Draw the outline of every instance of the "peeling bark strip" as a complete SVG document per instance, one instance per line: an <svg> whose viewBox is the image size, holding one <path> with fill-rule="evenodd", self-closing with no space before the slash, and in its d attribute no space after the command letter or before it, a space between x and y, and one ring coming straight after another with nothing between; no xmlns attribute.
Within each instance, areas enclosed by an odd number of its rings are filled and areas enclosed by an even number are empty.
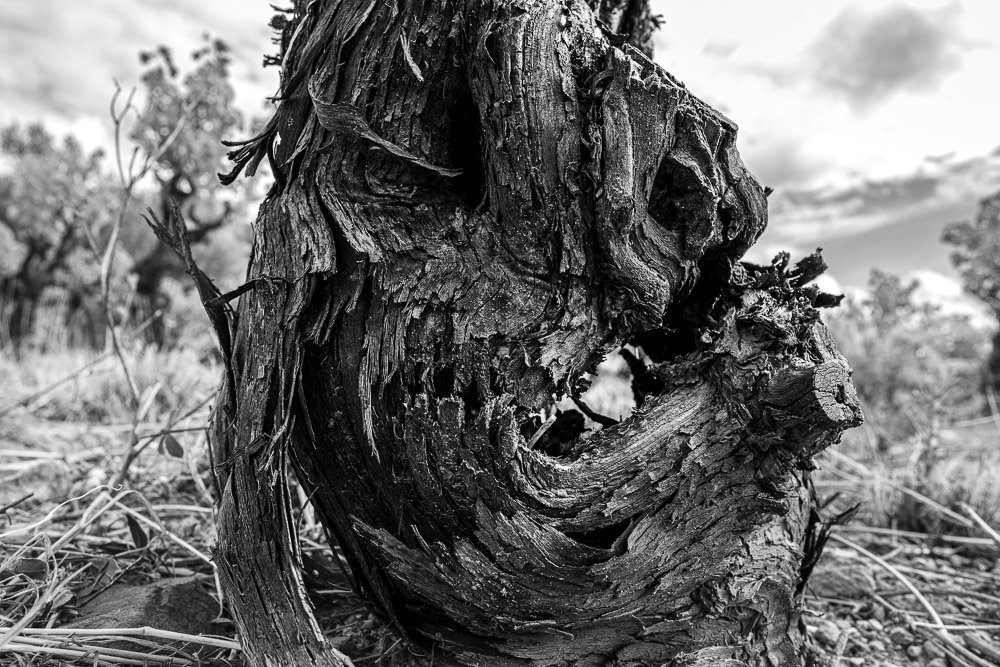
<svg viewBox="0 0 1000 667"><path fill-rule="evenodd" d="M738 263L766 225L766 199L735 150L736 127L646 58L652 22L645 2L517 1L328 0L299 4L285 37L280 108L262 134L234 153L239 168L270 158L279 182L261 209L249 278L255 286L241 300L232 339L230 377L216 409L214 445L222 497L216 557L252 664L345 664L318 632L304 597L282 468L287 457L349 562L357 587L411 642L471 665L795 665L800 641L797 590L811 505L802 480L814 455L862 420L846 366L813 307L831 300L805 284L823 267L817 255L788 270L786 256L765 268ZM533 449L536 417L558 392L577 395L581 375L623 343L642 346L650 364L631 358L643 387L641 410L585 439L567 437L557 448ZM630 37L610 33L621 26L638 26Z"/></svg>

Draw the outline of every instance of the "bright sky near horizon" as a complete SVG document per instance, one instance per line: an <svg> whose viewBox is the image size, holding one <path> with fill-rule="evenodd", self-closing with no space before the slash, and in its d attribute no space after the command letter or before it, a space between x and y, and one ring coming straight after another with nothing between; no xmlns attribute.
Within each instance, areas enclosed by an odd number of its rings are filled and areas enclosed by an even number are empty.
<svg viewBox="0 0 1000 667"><path fill-rule="evenodd" d="M747 165L763 184L776 188L770 199L770 226L749 258L762 262L781 248L800 256L822 245L835 277L843 286L863 286L872 266L923 279L927 294L954 301L959 293L939 233L945 223L974 216L978 199L1000 188L1000 85L1000 3L995 0L771 0L755 3L738 0L652 0L665 22L656 39L657 61L741 127L738 146ZM227 41L234 51L233 77L241 109L248 115L264 115L264 98L276 90L277 72L260 68L263 54L272 52L268 0L131 0L31 0L0 0L0 124L41 120L58 133L73 131L89 146L109 146L111 127L106 111L116 77L126 87L139 83L138 51L164 44L172 48L182 66L206 31Z"/></svg>

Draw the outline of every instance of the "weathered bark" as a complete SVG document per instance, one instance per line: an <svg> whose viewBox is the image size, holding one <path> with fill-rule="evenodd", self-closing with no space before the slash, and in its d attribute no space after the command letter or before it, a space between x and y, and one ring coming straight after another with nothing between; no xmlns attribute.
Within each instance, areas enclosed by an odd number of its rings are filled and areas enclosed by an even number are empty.
<svg viewBox="0 0 1000 667"><path fill-rule="evenodd" d="M811 457L861 420L846 365L817 317L815 291L803 287L819 270L815 258L787 270L785 257L769 267L741 266L738 261L766 226L766 200L735 150L736 128L628 43L602 31L586 1L386 2L344 0L314 3L297 14L283 63L281 104L264 133L236 156L241 164L270 157L279 183L260 209L248 291L240 301L226 384L215 413L215 443L221 504L217 558L244 644L254 664L339 663L316 629L304 600L282 469L286 457L345 555L358 588L415 646L433 646L463 663L489 665L796 664L800 638L797 591L811 508L802 477ZM530 447L537 413L606 354L626 343L640 344L653 362L645 372L645 401L634 415L587 438L569 438L552 455ZM645 3L626 3L628 17L649 15Z"/></svg>

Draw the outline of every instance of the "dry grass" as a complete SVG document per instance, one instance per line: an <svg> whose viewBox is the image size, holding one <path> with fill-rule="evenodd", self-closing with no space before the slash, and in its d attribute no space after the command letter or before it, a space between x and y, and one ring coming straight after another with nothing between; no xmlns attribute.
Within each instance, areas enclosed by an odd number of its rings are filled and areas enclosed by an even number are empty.
<svg viewBox="0 0 1000 667"><path fill-rule="evenodd" d="M1000 548L1000 484L1000 416L994 409L993 415L970 420L928 419L935 427L919 429L916 435L900 442L878 437L880 423L870 423L845 435L843 443L819 456L820 471L815 475L815 487L836 512L860 500L862 508L853 524L834 528L831 547L823 558L827 569L846 573L842 578L850 583L843 590L857 589L856 561L867 562L876 584L859 597L825 593L811 598L810 605L827 619L825 632L813 624L814 648L828 664L881 665L922 664L986 667L1000 666L1000 577L995 570ZM840 633L836 645L829 642L831 627ZM871 623L882 629L873 635Z"/></svg>
<svg viewBox="0 0 1000 667"><path fill-rule="evenodd" d="M105 627L86 631L60 629L60 625L78 616L99 591L120 583L148 583L178 577L195 577L222 599L209 553L215 538L205 427L219 369L185 352L136 347L127 351L127 359L146 406L134 406L123 374L112 355L65 349L43 354L30 352L0 356L0 376L10 379L0 387L0 667L70 664L125 665L243 664L231 621L220 615L222 637L185 635L154 628ZM309 590L320 622L332 644L355 657L355 664L378 661L383 665L422 664L352 594L305 496L295 485L299 532L310 573ZM122 488L109 485L126 464L127 474ZM164 447L164 432L169 431L175 446ZM145 416L135 424L137 409Z"/></svg>
<svg viewBox="0 0 1000 667"><path fill-rule="evenodd" d="M108 628L97 634L60 632L55 627L78 614L81 602L117 582L150 580L182 573L206 579L214 588L214 573L207 550L215 535L211 520L211 500L203 480L207 469L204 433L207 400L213 393L218 370L183 352L165 352L137 346L126 351L130 370L145 399L144 420L134 429L132 423L137 409L117 361L112 356L65 348L44 353L27 350L15 355L8 350L0 358L0 376L9 379L0 386L0 503L4 519L0 529L0 665L60 664L81 659L96 665L188 664L229 661L239 647L232 640L173 636L152 629ZM129 467L127 491L104 485L123 465L123 455L131 444L139 452ZM178 445L171 453L161 448L167 430ZM135 637L135 650L118 646L128 636Z"/></svg>
<svg viewBox="0 0 1000 667"><path fill-rule="evenodd" d="M837 527L824 560L827 570L847 573L842 579L855 579L851 584L837 588L822 584L822 571L812 579L820 591L811 590L807 599L810 631L816 641L811 650L826 657L817 664L846 664L872 666L915 664L940 664L956 666L996 667L1000 662L1000 579L991 567L997 551L975 553L970 547L996 547L991 539L943 536L937 545L929 546L926 535L858 526ZM929 663L937 655L946 662ZM818 627L827 624L825 635ZM863 538L866 546L856 543Z"/></svg>
<svg viewBox="0 0 1000 667"><path fill-rule="evenodd" d="M870 424L846 434L843 443L818 457L820 471L816 478L816 486L827 495L840 494L838 506L851 500L862 502L861 519L868 525L934 534L958 531L962 534L974 534L975 528L963 514L962 505L968 505L990 525L1000 525L1000 446L1000 430L991 418L948 424L932 435L925 434L900 442L878 444Z"/></svg>
<svg viewBox="0 0 1000 667"><path fill-rule="evenodd" d="M95 665L232 664L242 661L231 625L222 624L225 637L180 636L155 629L108 627L89 632L60 632L59 625L75 615L94 591L129 578L147 580L189 574L215 590L216 580L209 553L214 536L204 428L219 369L190 354L135 347L127 350L131 373L144 398L143 420L134 425L137 406L113 357L68 349L0 356L0 445L0 627L0 666L51 665L81 660ZM949 423L905 442L879 443L870 425L848 435L836 451L822 455L816 483L821 498L839 494L834 506L863 501L860 522L836 530L833 539L860 558L878 562L882 582L866 603L865 615L878 607L948 655L955 665L993 665L976 647L1000 626L1000 578L981 567L1000 552L990 530L1000 526L1000 453L997 420L985 419L967 423ZM300 535L314 580L309 584L321 623L332 642L360 664L377 661L384 665L421 664L351 595L305 497L298 497ZM627 374L611 360L589 400L627 412ZM125 490L107 486L131 449L136 455L129 466ZM168 429L181 449L174 457L163 444ZM830 607L832 618L844 614L837 601L812 600Z"/></svg>
<svg viewBox="0 0 1000 667"><path fill-rule="evenodd" d="M0 534L0 664L46 664L45 660L83 660L93 665L137 665L215 663L229 663L240 649L231 638L185 635L148 628L115 628L59 630L52 627L76 614L79 603L124 580L183 573L214 581L211 561L207 554L169 525L182 526L183 522L168 522L159 514L187 512L202 516L211 509L195 504L156 508L138 491L115 491L107 486L100 486L57 505L40 517L37 512L8 511L12 521ZM136 641L135 648L121 648L121 642ZM204 535L194 541L204 542Z"/></svg>
<svg viewBox="0 0 1000 667"><path fill-rule="evenodd" d="M112 355L71 348L43 352L26 350L15 355L9 350L4 350L0 359L0 376L7 380L0 384L0 415L14 407L21 407L37 418L65 421L85 421L89 423L128 423L132 418L136 408L117 361ZM159 386L156 402L147 418L159 419L168 413L205 398L213 392L221 371L215 365L203 363L194 353L183 350L160 351L155 348L137 345L127 351L127 359L131 373L141 391Z"/></svg>

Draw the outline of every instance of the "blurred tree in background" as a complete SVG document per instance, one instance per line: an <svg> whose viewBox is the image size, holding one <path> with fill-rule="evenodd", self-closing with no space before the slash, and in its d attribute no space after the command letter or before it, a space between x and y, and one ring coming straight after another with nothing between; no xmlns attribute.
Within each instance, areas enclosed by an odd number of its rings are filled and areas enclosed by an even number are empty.
<svg viewBox="0 0 1000 667"><path fill-rule="evenodd" d="M19 342L29 334L36 323L38 307L45 300L63 302L60 310L74 317L73 332L92 339L103 325L103 319L94 307L99 288L99 264L87 240L84 224L96 238L105 237L111 225L120 197L113 181L102 169L103 155L101 151L86 152L71 135L58 142L40 123L23 127L14 124L0 130L0 144L6 164L0 174L0 297L3 305L0 309L0 343Z"/></svg>
<svg viewBox="0 0 1000 667"><path fill-rule="evenodd" d="M235 135L243 126L242 114L234 107L234 91L230 82L228 49L223 41L206 37L204 46L193 53L194 68L183 76L166 46L139 55L148 68L142 79L145 102L129 135L143 155L152 159L150 174L132 193L132 203L123 224L111 295L113 312L129 313L134 325L159 312L146 332L147 340L161 346L191 345L204 354L214 350L199 301L173 252L160 244L138 215L148 206L165 218L171 201L176 201L188 223L193 250L201 266L227 289L236 286L245 272L250 243L248 207L254 195L246 184L222 188L216 175L226 165L223 139ZM122 184L111 170L128 169L129 149L109 161L101 151L86 152L72 135L59 141L40 123L22 127L13 124L0 132L0 346L50 347L60 345L101 347L106 325L100 303L100 259L87 234L103 249L122 204Z"/></svg>
<svg viewBox="0 0 1000 667"><path fill-rule="evenodd" d="M196 67L182 78L169 48L160 45L156 50L140 53L140 61L150 67L142 78L147 94L146 105L131 137L147 154L156 156L153 172L158 188L155 207L161 219L168 219L171 202L176 202L189 226L188 234L202 267L217 278L231 278L236 264L241 274L245 266L250 231L248 226L232 223L246 219L247 189L240 187L222 188L216 174L224 170L227 150L222 141L243 129L243 116L234 106L235 92L230 81L228 48L224 41L205 35L205 46L192 53ZM150 311L165 310L177 299L180 284L187 286L187 281L182 279L183 267L176 255L142 228L143 247L137 249L135 270L139 303L147 304ZM169 340L167 320L159 320L153 330L157 344L177 342ZM239 257L231 257L234 249L239 251Z"/></svg>
<svg viewBox="0 0 1000 667"><path fill-rule="evenodd" d="M850 295L825 319L840 348L854 370L854 380L867 418L864 427L847 434L838 452L856 462L845 465L843 459L828 460L822 465L832 480L853 479L862 502L865 523L919 532L973 534L975 530L958 525L924 502L922 498L898 490L906 487L962 515L962 502L995 521L1000 514L995 481L1000 462L996 452L994 426L989 417L989 403L982 384L982 366L994 333L986 319L951 312L919 300L917 281L905 281L893 274L873 269L866 291ZM883 480L889 480L898 487L888 487Z"/></svg>
<svg viewBox="0 0 1000 667"><path fill-rule="evenodd" d="M966 290L984 302L1000 322L1000 191L980 201L979 214L974 222L964 221L949 224L944 231L943 240L954 247L952 262L961 275ZM993 386L1000 390L1000 330L994 338L988 366Z"/></svg>

